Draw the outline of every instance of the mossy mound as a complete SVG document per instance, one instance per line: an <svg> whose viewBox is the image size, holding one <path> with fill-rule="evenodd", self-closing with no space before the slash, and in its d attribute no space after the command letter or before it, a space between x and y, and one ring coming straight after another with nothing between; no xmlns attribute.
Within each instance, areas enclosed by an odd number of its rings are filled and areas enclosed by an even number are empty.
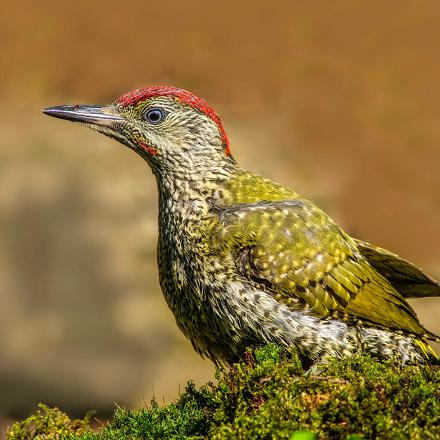
<svg viewBox="0 0 440 440"><path fill-rule="evenodd" d="M321 439L408 439L440 439L440 367L427 366L399 368L390 363L380 363L366 356L358 356L342 360L332 360L321 368L319 375L305 374L295 353L286 353L273 344L246 354L245 359L228 370L218 371L218 385L208 384L198 389L190 382L185 391L175 403L162 406L153 401L150 407L137 410L116 409L113 419L96 433L89 427L90 415L83 420L71 420L59 410L41 406L38 412L22 422L17 422L8 431L8 440L53 439L103 440L138 439L204 438L219 439L261 439L280 438L300 440Z"/></svg>

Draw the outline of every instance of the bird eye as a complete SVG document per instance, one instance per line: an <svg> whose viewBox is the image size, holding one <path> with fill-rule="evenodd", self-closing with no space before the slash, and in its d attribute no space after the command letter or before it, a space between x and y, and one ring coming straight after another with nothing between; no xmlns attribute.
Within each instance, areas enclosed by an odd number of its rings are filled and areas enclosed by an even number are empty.
<svg viewBox="0 0 440 440"><path fill-rule="evenodd" d="M157 124L161 122L164 118L165 116L164 112L160 109L159 108L155 108L147 111L145 115L145 119L149 122L153 124Z"/></svg>

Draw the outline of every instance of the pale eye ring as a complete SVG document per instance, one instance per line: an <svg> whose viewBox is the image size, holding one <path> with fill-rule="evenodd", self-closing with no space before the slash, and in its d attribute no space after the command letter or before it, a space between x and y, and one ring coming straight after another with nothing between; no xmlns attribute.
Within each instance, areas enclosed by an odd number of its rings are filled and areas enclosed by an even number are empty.
<svg viewBox="0 0 440 440"><path fill-rule="evenodd" d="M150 109L146 112L144 117L149 123L154 124L158 124L163 121L164 117L165 119L165 114L163 110L159 108L153 108L151 109Z"/></svg>

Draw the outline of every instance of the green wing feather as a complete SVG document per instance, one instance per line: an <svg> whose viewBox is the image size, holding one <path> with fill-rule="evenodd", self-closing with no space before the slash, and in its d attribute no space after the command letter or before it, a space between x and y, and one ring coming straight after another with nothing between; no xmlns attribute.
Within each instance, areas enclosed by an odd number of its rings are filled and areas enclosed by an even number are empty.
<svg viewBox="0 0 440 440"><path fill-rule="evenodd" d="M440 296L440 283L430 277L410 262L387 250L359 240L355 240L360 252L377 271L389 281L396 290L406 298L435 297Z"/></svg>
<svg viewBox="0 0 440 440"><path fill-rule="evenodd" d="M325 317L338 315L340 319L365 322L365 324L398 330L435 339L435 335L431 334L421 326L414 311L392 284L374 268L358 250L357 242L344 233L327 215L310 202L302 199L288 201L262 202L233 205L219 211L219 223L213 236L213 245L222 248L225 254L232 255L240 273L249 282L266 287L277 299L293 308L307 307L317 316Z"/></svg>

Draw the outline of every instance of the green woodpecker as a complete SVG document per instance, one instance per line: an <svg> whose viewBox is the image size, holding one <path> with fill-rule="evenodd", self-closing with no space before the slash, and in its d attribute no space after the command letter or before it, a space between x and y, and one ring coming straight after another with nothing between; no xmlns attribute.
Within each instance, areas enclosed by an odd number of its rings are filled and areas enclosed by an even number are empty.
<svg viewBox="0 0 440 440"><path fill-rule="evenodd" d="M312 364L329 356L344 357L363 350L381 359L395 359L402 365L433 362L438 359L426 340L440 341L438 337L424 328L405 298L440 296L440 284L409 262L386 250L350 237L319 208L290 189L239 167L231 154L228 138L219 117L205 101L189 92L176 88L160 86L133 90L106 106L57 106L43 110L48 115L80 123L111 137L133 150L147 162L156 177L159 195L159 222L158 263L161 288L179 327L198 353L216 362L231 363L237 360L248 346L271 342L296 347L305 364Z"/></svg>

